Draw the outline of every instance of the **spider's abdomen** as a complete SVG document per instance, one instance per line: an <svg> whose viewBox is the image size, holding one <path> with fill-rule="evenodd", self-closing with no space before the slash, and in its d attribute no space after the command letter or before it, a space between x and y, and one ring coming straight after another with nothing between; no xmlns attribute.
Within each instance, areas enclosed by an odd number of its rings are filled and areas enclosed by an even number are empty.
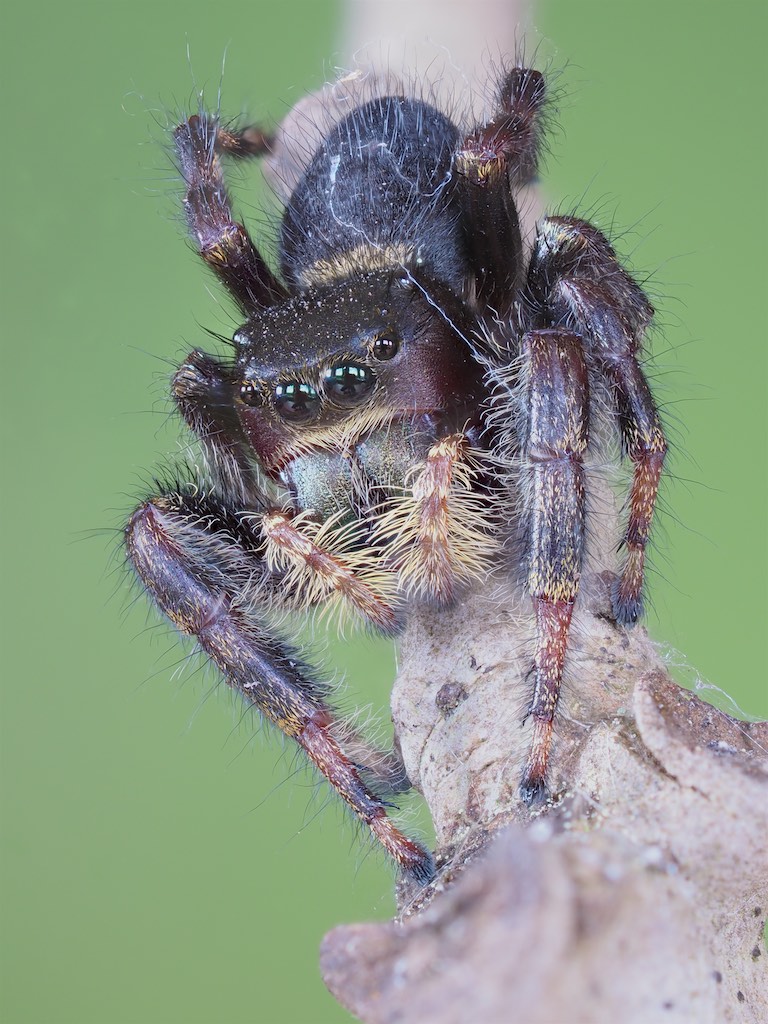
<svg viewBox="0 0 768 1024"><path fill-rule="evenodd" d="M421 100L391 96L373 100L354 110L329 133L311 161L290 200L284 214L280 239L282 271L287 282L303 288L327 284L360 271L370 272L394 265L421 267L433 278L460 292L467 274L467 261L454 196L453 155L459 141L459 131L446 116Z"/></svg>

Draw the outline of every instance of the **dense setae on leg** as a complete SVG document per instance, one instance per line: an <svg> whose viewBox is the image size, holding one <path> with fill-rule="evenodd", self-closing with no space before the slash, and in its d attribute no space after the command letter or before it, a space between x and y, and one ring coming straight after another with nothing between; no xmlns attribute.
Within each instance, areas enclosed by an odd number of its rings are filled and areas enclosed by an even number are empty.
<svg viewBox="0 0 768 1024"><path fill-rule="evenodd" d="M344 534L333 521L310 534L311 522L296 522L284 512L272 511L262 518L262 531L267 547L266 552L267 562L277 570L287 571L286 581L296 592L301 605L305 608L340 603L368 626L385 635L395 635L399 630L397 580L396 575L381 568L365 553L334 542L334 535Z"/></svg>
<svg viewBox="0 0 768 1024"><path fill-rule="evenodd" d="M160 608L183 633L194 636L201 647L223 673L229 685L300 746L315 765L401 868L422 883L430 879L434 871L430 854L399 831L386 814L386 805L363 781L360 768L345 751L337 737L344 730L328 704L325 691L284 641L275 637L255 610L260 601L268 608L272 582L257 554L258 543L248 526L222 511L217 518L215 504L209 498L201 507L182 495L168 494L143 504L133 515L126 532L128 554L141 579Z"/></svg>
<svg viewBox="0 0 768 1024"><path fill-rule="evenodd" d="M222 129L215 118L202 114L192 116L174 130L174 142L180 169L186 185L184 205L189 227L203 259L227 288L244 311L249 312L260 306L269 306L287 297L286 289L272 274L241 223L235 222L220 165L219 153L224 152L236 157L256 156L266 151L268 142L255 128L238 132Z"/></svg>
<svg viewBox="0 0 768 1024"><path fill-rule="evenodd" d="M382 544L389 560L397 567L401 587L409 597L443 606L449 605L469 582L485 579L498 547L492 536L487 510L477 493L477 483L482 474L482 466L465 433L454 433L443 438L429 449L424 463L418 466L407 486L390 501L378 524L374 537L375 541Z"/></svg>
<svg viewBox="0 0 768 1024"><path fill-rule="evenodd" d="M530 68L514 67L501 78L497 98L497 111L492 120L476 129L465 138L457 156L459 172L467 175L479 182L493 174L500 164L508 174L511 184L518 186L527 184L536 176L543 129L542 118L546 97L546 83L541 73Z"/></svg>
<svg viewBox="0 0 768 1024"><path fill-rule="evenodd" d="M623 449L634 464L627 525L622 542L627 553L613 597L615 618L621 624L633 624L641 614L645 551L657 496L659 482L667 445L656 406L637 358L644 333L654 313L643 291L619 263L611 246L598 229L576 218L552 217L541 221L529 272L529 296L534 306L534 318L546 323L563 323L582 334L591 363L610 385L616 407Z"/></svg>
<svg viewBox="0 0 768 1024"><path fill-rule="evenodd" d="M547 797L546 778L554 719L560 691L572 612L579 585L584 539L584 515L585 495L583 458L587 450L589 406L587 369L579 337L560 330L530 332L523 339L524 375L528 429L523 451L523 462L529 478L524 485L530 496L527 500L528 559L527 584L534 602L537 630L535 661L535 689L529 713L534 725L529 758L522 773L521 794L526 803L537 803Z"/></svg>
<svg viewBox="0 0 768 1024"><path fill-rule="evenodd" d="M546 92L543 76L537 70L514 68L504 76L499 88L497 113L491 121L477 128L464 138L456 156L456 169L461 178L465 220L468 226L467 245L474 272L476 299L500 316L508 314L523 271L522 244L513 188L525 184L535 176L542 132L542 115Z"/></svg>

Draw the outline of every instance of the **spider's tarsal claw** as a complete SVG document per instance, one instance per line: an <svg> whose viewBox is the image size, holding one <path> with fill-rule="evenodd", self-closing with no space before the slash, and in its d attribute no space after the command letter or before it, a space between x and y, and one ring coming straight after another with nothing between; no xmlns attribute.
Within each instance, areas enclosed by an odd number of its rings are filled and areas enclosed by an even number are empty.
<svg viewBox="0 0 768 1024"><path fill-rule="evenodd" d="M621 579L615 579L611 589L611 604L613 618L617 625L627 627L634 626L643 614L643 603L640 598L628 595L624 592Z"/></svg>
<svg viewBox="0 0 768 1024"><path fill-rule="evenodd" d="M425 886L430 884L434 879L436 875L436 869L434 859L430 852L427 849L414 844L421 856L415 858L409 863L400 866L403 873L414 881L420 886Z"/></svg>
<svg viewBox="0 0 768 1024"><path fill-rule="evenodd" d="M531 809L536 809L542 807L549 801L551 794L546 782L543 778L533 778L526 775L521 782L519 789L519 795L524 804Z"/></svg>
<svg viewBox="0 0 768 1024"><path fill-rule="evenodd" d="M381 806L389 810L394 810L399 811L400 809L399 805L389 800L384 799L379 796L379 801Z"/></svg>

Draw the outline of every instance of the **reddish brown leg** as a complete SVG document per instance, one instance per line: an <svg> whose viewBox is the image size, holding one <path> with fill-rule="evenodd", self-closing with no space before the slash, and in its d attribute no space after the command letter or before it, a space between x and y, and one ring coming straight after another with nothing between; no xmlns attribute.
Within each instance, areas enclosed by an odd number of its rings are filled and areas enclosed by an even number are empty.
<svg viewBox="0 0 768 1024"><path fill-rule="evenodd" d="M609 362L605 368L607 375L614 383L624 450L634 464L633 476L628 504L628 519L623 541L626 557L612 595L614 614L617 622L628 625L634 623L642 613L642 590L644 575L645 553L658 492L660 478L667 449L664 433L646 380L634 357L628 357L614 364Z"/></svg>
<svg viewBox="0 0 768 1024"><path fill-rule="evenodd" d="M532 69L517 67L507 72L500 83L497 98L497 112L493 119L475 130L466 137L458 154L457 169L479 183L498 173L499 167L507 171L512 185L519 186L529 183L537 173L540 144L543 132L542 115L546 98L546 84L542 73Z"/></svg>
<svg viewBox="0 0 768 1024"><path fill-rule="evenodd" d="M529 712L533 725L528 759L525 765L521 781L520 792L523 801L532 807L545 802L548 797L547 774L553 736L553 724L559 698L573 605L573 601L553 601L548 598L533 598L536 618L537 646L535 661L536 682L533 700Z"/></svg>
<svg viewBox="0 0 768 1024"><path fill-rule="evenodd" d="M242 225L234 220L220 165L219 152L226 152L235 157L257 155L266 149L266 138L252 128L238 133L220 128L214 118L202 114L193 116L174 130L174 141L180 169L187 187L184 204L190 230L197 243L202 258L221 280L245 312L249 313L262 306L272 305L287 297L287 291L272 274Z"/></svg>
<svg viewBox="0 0 768 1024"><path fill-rule="evenodd" d="M385 803L364 784L360 770L336 738L343 730L326 701L326 688L316 682L289 646L269 630L253 611L260 599L268 609L272 582L254 552L247 550L248 537L240 544L232 537L238 526L225 518L217 523L210 498L204 508L178 495L168 495L143 504L133 515L126 532L127 551L142 581L160 608L182 632L195 637L202 648L225 675L229 685L301 747L313 763L397 863L421 883L429 880L435 871L429 853L398 830L387 815ZM239 581L240 593L232 590L232 579Z"/></svg>
<svg viewBox="0 0 768 1024"><path fill-rule="evenodd" d="M609 243L597 228L575 218L553 217L541 221L529 272L529 291L534 307L534 317L546 322L565 322L581 334L596 369L608 380L614 396L624 451L634 463L627 527L622 541L627 554L613 596L613 610L618 623L633 624L642 612L642 590L646 547L667 446L657 409L637 358L644 332L653 317L653 309L643 291L619 263Z"/></svg>
<svg viewBox="0 0 768 1024"><path fill-rule="evenodd" d="M535 689L529 713L534 725L530 751L523 773L520 790L525 803L534 804L547 798L546 776L552 741L552 731L560 690L572 611L579 584L584 538L584 472L582 461L588 442L588 376L580 337L561 330L529 332L523 339L524 378L526 382L529 423L523 458L529 469L532 489L529 528L528 587L533 598L536 617Z"/></svg>

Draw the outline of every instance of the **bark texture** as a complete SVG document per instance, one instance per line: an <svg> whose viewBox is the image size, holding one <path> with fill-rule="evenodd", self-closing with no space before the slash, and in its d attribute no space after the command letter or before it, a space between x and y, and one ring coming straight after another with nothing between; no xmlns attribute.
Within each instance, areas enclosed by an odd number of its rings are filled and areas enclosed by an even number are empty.
<svg viewBox="0 0 768 1024"><path fill-rule="evenodd" d="M608 615L609 572L589 576L574 631L552 770L554 804L532 817L515 794L529 731L520 724L528 692L530 617L525 599L501 588L438 617L424 613L409 626L392 701L396 729L408 772L427 800L437 828L439 876L427 891L401 890L399 920L384 924L359 924L336 928L324 940L320 962L327 985L342 1004L368 1024L459 1024L467 1021L615 1023L768 1021L768 958L763 938L768 897L768 724L736 721L675 684L644 628L616 628Z"/></svg>

